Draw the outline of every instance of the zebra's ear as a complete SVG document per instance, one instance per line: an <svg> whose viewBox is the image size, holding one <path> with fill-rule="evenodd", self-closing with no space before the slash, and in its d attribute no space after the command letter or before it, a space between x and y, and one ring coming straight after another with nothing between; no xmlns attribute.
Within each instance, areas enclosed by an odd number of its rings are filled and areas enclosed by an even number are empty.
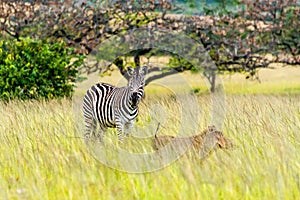
<svg viewBox="0 0 300 200"><path fill-rule="evenodd" d="M127 72L130 77L132 77L133 76L135 72L134 68L133 68L129 66L127 68Z"/></svg>
<svg viewBox="0 0 300 200"><path fill-rule="evenodd" d="M148 71L148 67L147 66L143 66L140 70L140 74L146 75Z"/></svg>

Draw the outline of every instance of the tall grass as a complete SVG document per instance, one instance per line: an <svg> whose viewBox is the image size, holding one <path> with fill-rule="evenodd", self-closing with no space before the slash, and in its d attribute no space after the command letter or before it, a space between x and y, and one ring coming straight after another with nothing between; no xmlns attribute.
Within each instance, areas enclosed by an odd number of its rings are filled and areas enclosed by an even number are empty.
<svg viewBox="0 0 300 200"><path fill-rule="evenodd" d="M65 100L45 102L27 102L13 101L6 104L0 103L0 142L0 194L2 199L151 199L298 199L300 194L300 112L299 95L287 96L265 95L229 95L226 100L227 104L223 130L225 136L234 140L235 148L230 150L216 150L207 157L200 160L195 156L190 158L182 157L165 168L151 173L131 174L112 169L99 162L85 145L82 138L82 122L77 118L71 101ZM159 134L172 134L180 127L181 112L175 99L169 96L158 99L148 96L141 105L141 114L137 126L150 126L163 118L165 122ZM196 97L202 113L198 128L201 129L210 124L209 108L211 104L208 95ZM159 115L160 107L153 107L155 113L151 114L150 105L157 105L158 101L165 111ZM155 116L165 116L161 118L155 119ZM152 151L148 148L143 151ZM108 138L114 134L108 134Z"/></svg>

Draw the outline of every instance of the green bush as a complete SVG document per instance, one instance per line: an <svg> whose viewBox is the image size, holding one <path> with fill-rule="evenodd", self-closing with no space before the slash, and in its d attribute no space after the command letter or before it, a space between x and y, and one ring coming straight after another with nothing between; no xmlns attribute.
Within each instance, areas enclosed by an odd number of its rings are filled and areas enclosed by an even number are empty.
<svg viewBox="0 0 300 200"><path fill-rule="evenodd" d="M83 56L74 55L72 48L67 48L65 42L60 42L51 44L46 41L38 40L33 40L28 38L24 38L19 41L15 40L5 41L0 41L0 99L8 100L17 98L20 99L38 99L43 98L45 99L61 97L71 97L73 92L74 84L77 76L78 70L77 68L83 63Z"/></svg>

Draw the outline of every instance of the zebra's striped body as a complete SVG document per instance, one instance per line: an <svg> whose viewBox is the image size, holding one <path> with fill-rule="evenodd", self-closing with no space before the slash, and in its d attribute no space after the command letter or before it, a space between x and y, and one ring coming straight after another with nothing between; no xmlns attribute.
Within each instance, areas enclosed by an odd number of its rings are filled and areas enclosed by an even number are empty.
<svg viewBox="0 0 300 200"><path fill-rule="evenodd" d="M128 135L131 128L138 113L138 104L144 94L144 88L145 84L144 77L148 68L144 67L140 70L139 68L134 69L128 68L130 78L127 86L119 88L105 83L99 83L91 87L87 92L84 98L83 107L84 116L86 129L85 138L87 142L91 135L91 134L98 137L100 141L102 141L103 133L97 134L95 133L97 124L99 125L101 132L105 132L108 127L117 128L117 130L119 139L122 140L124 135Z"/></svg>

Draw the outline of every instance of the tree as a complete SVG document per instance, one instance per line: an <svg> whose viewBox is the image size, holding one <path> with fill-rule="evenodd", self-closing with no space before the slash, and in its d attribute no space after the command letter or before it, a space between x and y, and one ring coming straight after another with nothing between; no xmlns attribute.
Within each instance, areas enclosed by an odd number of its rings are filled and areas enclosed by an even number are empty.
<svg viewBox="0 0 300 200"><path fill-rule="evenodd" d="M156 55L166 55L171 57L169 65L164 67L150 66L149 72L161 72L152 76L146 81L148 83L158 78L162 78L171 74L187 70L194 70L201 71L209 80L211 84L211 91L214 91L216 73L225 73L246 72L248 77L255 75L258 68L269 67L271 63L277 62L293 65L300 65L299 47L300 17L299 5L296 0L290 0L286 1L278 0L233 1L235 6L239 6L239 9L232 11L226 5L226 0L218 8L204 7L205 15L176 15L171 13L182 9L171 1L155 0L147 0L125 1L119 0L103 2L99 0L83 1L79 3L70 3L70 1L44 1L12 2L8 0L3 0L0 4L0 13L1 31L17 39L28 35L35 38L49 38L55 41L63 40L70 46L75 48L78 53L92 55L96 55L100 59L107 59L110 64L100 70L104 72L111 69L112 62L119 68L122 75L126 77L126 57L133 57L133 64L139 65L142 57L149 58ZM84 67L88 72L99 70L96 65ZM183 39L184 43L171 38ZM104 48L105 54L100 53Z"/></svg>

